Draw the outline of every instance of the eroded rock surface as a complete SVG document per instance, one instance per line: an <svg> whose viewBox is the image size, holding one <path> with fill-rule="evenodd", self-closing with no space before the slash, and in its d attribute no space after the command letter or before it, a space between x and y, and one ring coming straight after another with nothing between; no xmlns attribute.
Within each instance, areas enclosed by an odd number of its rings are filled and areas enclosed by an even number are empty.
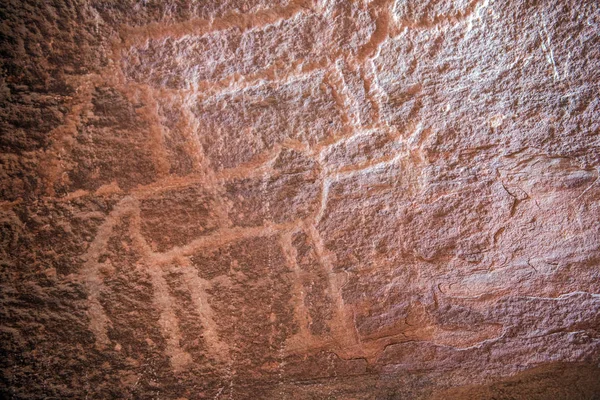
<svg viewBox="0 0 600 400"><path fill-rule="evenodd" d="M6 0L0 6L0 227L0 397L19 399L57 398L274 399L598 399L600 394L600 9L595 0L458 0L260 0L188 1Z"/></svg>

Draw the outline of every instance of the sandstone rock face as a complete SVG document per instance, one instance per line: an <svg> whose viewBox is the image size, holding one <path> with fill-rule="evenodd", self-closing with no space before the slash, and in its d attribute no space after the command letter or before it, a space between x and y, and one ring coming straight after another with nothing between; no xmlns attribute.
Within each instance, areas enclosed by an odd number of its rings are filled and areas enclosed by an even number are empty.
<svg viewBox="0 0 600 400"><path fill-rule="evenodd" d="M0 397L12 399L72 398L89 399L599 399L600 391L600 8L596 0L258 0L188 1L6 0L0 6L0 219Z"/></svg>

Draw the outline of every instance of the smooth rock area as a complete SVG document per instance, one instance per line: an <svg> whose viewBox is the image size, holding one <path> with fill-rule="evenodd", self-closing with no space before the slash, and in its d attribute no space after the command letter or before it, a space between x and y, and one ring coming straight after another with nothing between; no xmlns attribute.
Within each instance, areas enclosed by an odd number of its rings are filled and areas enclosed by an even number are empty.
<svg viewBox="0 0 600 400"><path fill-rule="evenodd" d="M8 399L237 399L600 400L600 2L586 0L2 0L0 12L0 397Z"/></svg>

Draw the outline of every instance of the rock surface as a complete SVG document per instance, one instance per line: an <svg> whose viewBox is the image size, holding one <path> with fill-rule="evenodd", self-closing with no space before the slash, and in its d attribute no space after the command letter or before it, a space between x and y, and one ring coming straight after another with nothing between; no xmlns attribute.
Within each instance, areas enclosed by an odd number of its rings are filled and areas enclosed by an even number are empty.
<svg viewBox="0 0 600 400"><path fill-rule="evenodd" d="M600 399L600 7L596 0L275 0L177 1L7 0L0 3L0 224L0 397L19 399L63 398L208 399Z"/></svg>

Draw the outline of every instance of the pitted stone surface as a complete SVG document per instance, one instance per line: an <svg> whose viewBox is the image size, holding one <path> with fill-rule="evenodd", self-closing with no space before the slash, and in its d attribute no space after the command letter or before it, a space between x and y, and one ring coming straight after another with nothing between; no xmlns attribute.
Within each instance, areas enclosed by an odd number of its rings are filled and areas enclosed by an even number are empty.
<svg viewBox="0 0 600 400"><path fill-rule="evenodd" d="M463 0L259 0L187 1L7 0L0 7L0 397L11 399L72 398L179 399L600 399L600 99L600 8L594 0Z"/></svg>

